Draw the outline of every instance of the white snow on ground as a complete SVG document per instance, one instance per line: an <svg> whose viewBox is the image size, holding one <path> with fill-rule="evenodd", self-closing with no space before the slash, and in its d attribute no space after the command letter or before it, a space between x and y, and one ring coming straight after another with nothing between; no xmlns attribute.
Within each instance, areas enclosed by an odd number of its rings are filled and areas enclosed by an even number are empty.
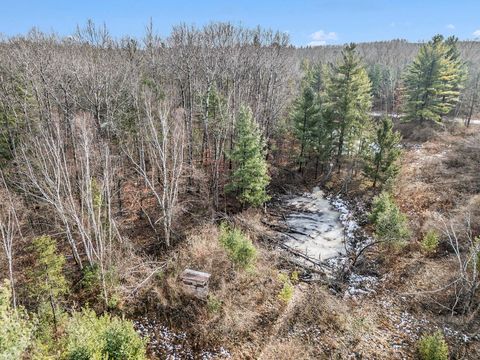
<svg viewBox="0 0 480 360"><path fill-rule="evenodd" d="M220 359L227 359L231 358L231 354L225 348L221 347L217 349L209 350L205 350L195 353L188 344L186 333L176 333L159 323L154 319L150 319L146 317L141 319L134 321L134 326L137 332L144 338L148 338L148 348L153 354L163 359L169 360L186 359L199 359L203 360Z"/></svg>
<svg viewBox="0 0 480 360"><path fill-rule="evenodd" d="M345 292L345 297L353 297L375 293L374 287L378 284L378 278L374 276L368 276L352 273L349 278L348 288Z"/></svg>

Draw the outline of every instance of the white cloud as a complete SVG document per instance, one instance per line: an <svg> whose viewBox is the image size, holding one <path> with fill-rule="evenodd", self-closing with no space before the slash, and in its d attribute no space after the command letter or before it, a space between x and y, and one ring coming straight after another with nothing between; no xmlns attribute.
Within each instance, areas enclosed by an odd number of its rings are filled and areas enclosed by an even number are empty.
<svg viewBox="0 0 480 360"><path fill-rule="evenodd" d="M328 41L334 41L338 39L337 33L333 32L325 32L324 30L320 30L313 33L309 36L312 41L307 44L310 46L319 46L326 45Z"/></svg>
<svg viewBox="0 0 480 360"><path fill-rule="evenodd" d="M474 31L472 35L476 38L480 38L480 29L476 29L478 30Z"/></svg>
<svg viewBox="0 0 480 360"><path fill-rule="evenodd" d="M452 30L456 29L455 28L455 25L451 24L446 25L446 28Z"/></svg>

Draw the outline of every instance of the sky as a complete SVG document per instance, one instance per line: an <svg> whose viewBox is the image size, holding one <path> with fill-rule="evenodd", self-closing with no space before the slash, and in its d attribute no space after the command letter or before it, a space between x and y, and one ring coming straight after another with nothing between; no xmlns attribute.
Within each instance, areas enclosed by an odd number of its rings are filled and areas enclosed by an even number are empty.
<svg viewBox="0 0 480 360"><path fill-rule="evenodd" d="M7 36L23 34L35 26L43 31L67 35L72 34L78 25L85 24L89 18L98 24L106 24L112 34L117 37L125 35L141 37L147 24L152 19L155 31L162 36L167 36L172 26L181 23L193 24L199 26L215 21L226 21L249 27L260 26L289 33L291 41L295 46L338 44L402 38L411 41L424 41L430 39L434 34L455 35L462 39L480 39L480 0L296 0L238 0L234 1L206 0L178 0L174 1L158 0L36 0L0 0L0 33Z"/></svg>

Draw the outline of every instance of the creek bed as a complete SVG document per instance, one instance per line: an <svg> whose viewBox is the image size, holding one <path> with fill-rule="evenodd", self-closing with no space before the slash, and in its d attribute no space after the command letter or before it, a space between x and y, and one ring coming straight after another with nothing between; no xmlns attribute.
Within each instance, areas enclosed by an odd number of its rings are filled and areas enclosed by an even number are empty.
<svg viewBox="0 0 480 360"><path fill-rule="evenodd" d="M294 210L285 216L285 222L289 230L284 243L290 248L314 260L321 262L332 258L346 255L345 238L345 228L340 219L341 213L333 207L320 189L316 188L311 192L291 198L286 201L288 208Z"/></svg>
<svg viewBox="0 0 480 360"><path fill-rule="evenodd" d="M348 268L349 257L357 253L365 246L374 240L364 232L358 222L358 216L365 216L365 209L358 204L354 207L339 196L326 195L320 188L316 187L311 192L293 196L285 196L280 198L282 214L281 228L280 235L282 247L287 249L292 256L292 260L296 263L307 269L318 270L328 277L334 277ZM355 297L373 293L379 278L368 273L356 273L354 269L349 269L344 296ZM319 275L308 274L308 270L306 279L316 279Z"/></svg>

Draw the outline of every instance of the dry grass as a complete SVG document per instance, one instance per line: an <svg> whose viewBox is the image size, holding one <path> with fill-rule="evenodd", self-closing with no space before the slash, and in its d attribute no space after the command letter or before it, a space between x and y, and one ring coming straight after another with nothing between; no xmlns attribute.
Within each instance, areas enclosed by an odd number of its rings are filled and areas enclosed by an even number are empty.
<svg viewBox="0 0 480 360"><path fill-rule="evenodd" d="M439 133L443 131L445 127L433 121L429 121L419 122L411 121L413 122L400 122L395 125L395 130L399 131L404 139L410 142L418 142L422 143L437 138Z"/></svg>
<svg viewBox="0 0 480 360"><path fill-rule="evenodd" d="M401 170L395 192L397 200L402 209L409 217L414 239L418 242L430 228L441 232L443 225L438 219L440 214L445 220L460 224L464 222L466 217L470 217L473 234L480 234L480 176L480 134L477 128L468 129L454 126L447 131L443 130L434 137L428 139L419 146L407 142L408 149L404 154ZM441 328L445 326L462 331L469 331L465 329L467 319L460 316L451 316L449 309L455 301L454 287L450 286L455 277L459 266L451 253L451 247L443 239L435 256L430 257L420 254L418 245L409 246L407 252L382 266L385 273L384 289L389 292L389 297L395 301L401 299L402 307L418 317L426 317L431 325ZM478 342L473 342L466 345L458 337L452 336L448 339L452 346L451 351L458 354L468 348L468 352L463 354L462 358L477 358L473 354L478 352Z"/></svg>
<svg viewBox="0 0 480 360"><path fill-rule="evenodd" d="M434 213L453 215L470 203L473 197L480 192L480 177L478 177L480 160L480 132L472 130L457 134L445 133L431 141L425 142L421 148L414 148L406 151L403 160L402 168L396 190L396 197L402 209L410 218L412 227L417 235L426 230L428 223Z"/></svg>
<svg viewBox="0 0 480 360"><path fill-rule="evenodd" d="M390 311L397 313L398 309L394 310L387 307L383 304L381 299L370 298L357 301L344 300L331 294L328 290L316 285L311 285L304 290L306 293L301 302L297 303L284 322L274 341L267 346L262 355L261 359L294 359L298 358L303 359L345 359L354 358L377 359L400 359L412 354L407 347L400 351L394 349L392 345L402 339L402 343L411 340L396 327L396 317L392 317Z"/></svg>
<svg viewBox="0 0 480 360"><path fill-rule="evenodd" d="M292 360L290 359L303 360L312 359L312 355L308 353L305 344L299 339L280 339L267 346L262 355L261 359L264 360Z"/></svg>
<svg viewBox="0 0 480 360"><path fill-rule="evenodd" d="M219 231L216 225L211 224L198 228L189 234L186 241L170 259L163 276L145 296L149 298L148 303L156 305L151 309L166 315L164 320L173 327L188 333L193 341L200 346L223 346L229 349L234 349L234 353L240 358L250 357L258 351L269 327L279 315L283 306L277 295L281 287L275 265L275 255L264 250L257 246L258 255L254 268L245 270L237 268L229 258L225 250L218 241ZM209 300L200 300L184 295L178 276L186 267L211 273ZM252 217L242 215L236 222L242 222L251 229L246 232L253 233L259 228L258 217L251 213Z"/></svg>

